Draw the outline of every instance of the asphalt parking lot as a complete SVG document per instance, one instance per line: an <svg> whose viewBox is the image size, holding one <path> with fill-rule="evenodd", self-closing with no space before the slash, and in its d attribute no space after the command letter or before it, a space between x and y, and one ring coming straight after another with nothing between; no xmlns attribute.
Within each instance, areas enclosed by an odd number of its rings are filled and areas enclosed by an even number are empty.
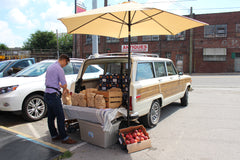
<svg viewBox="0 0 240 160"><path fill-rule="evenodd" d="M64 145L59 142L54 142L53 144L70 150L74 153L69 160L84 159L90 160L93 159L115 160L130 159L136 160L140 159L149 160L157 160L161 159L168 160L239 160L240 154L240 98L240 75L195 75L192 77L193 81L193 92L190 92L189 99L189 107L181 107L179 103L176 102L162 109L161 119L157 127L148 130L148 132L152 141L152 147L147 149L130 154L127 154L125 151L121 150L119 144L116 144L106 149L101 148L87 143L80 140L79 133L70 134L74 139L78 140L78 144L74 145ZM21 117L5 112L0 112L0 125L7 127L47 142L51 142L47 127L46 118L38 122L28 123L21 119Z"/></svg>

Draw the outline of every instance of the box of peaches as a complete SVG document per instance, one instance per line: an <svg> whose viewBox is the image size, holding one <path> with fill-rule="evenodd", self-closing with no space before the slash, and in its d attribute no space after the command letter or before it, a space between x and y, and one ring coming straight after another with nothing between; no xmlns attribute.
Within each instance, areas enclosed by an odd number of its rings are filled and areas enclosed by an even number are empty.
<svg viewBox="0 0 240 160"><path fill-rule="evenodd" d="M132 126L127 128L121 129L119 131L119 142L123 149L125 149L130 153L145 149L151 147L151 140L146 130L143 125L140 125L136 126Z"/></svg>

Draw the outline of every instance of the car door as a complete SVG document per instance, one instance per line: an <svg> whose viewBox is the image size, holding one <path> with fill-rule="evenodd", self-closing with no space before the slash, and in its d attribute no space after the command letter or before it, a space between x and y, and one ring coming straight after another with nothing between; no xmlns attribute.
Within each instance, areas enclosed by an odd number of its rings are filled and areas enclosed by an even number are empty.
<svg viewBox="0 0 240 160"><path fill-rule="evenodd" d="M179 77L175 68L172 62L167 60L166 65L167 76L164 82L160 84L161 92L163 94L163 98L164 100L163 105L166 105L173 102L178 99L179 89Z"/></svg>

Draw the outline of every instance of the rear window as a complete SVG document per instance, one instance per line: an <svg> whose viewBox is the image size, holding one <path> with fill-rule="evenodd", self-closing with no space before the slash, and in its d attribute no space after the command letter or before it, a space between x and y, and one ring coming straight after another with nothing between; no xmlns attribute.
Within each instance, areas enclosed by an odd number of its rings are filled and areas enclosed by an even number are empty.
<svg viewBox="0 0 240 160"><path fill-rule="evenodd" d="M140 62L142 63L138 63L137 68L136 81L138 81L148 79L154 78L153 67L152 63L150 62Z"/></svg>

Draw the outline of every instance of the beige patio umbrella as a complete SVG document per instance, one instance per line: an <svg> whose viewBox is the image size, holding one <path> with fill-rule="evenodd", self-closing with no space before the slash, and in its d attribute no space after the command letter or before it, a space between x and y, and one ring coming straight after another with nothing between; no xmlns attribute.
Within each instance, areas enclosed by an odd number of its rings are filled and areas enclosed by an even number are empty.
<svg viewBox="0 0 240 160"><path fill-rule="evenodd" d="M117 38L121 38L128 37L128 75L130 75L130 70L131 66L130 61L131 56L130 52L131 36L156 35L174 35L188 29L206 25L208 24L193 19L182 16L177 15L160 9L150 7L134 2L129 2L129 1L121 4L95 9L80 13L74 14L74 15L58 19L67 27L68 34L87 34L105 36ZM129 103L127 107L128 111L128 123L129 121ZM129 92L130 94L130 87ZM128 99L129 101L129 94Z"/></svg>

